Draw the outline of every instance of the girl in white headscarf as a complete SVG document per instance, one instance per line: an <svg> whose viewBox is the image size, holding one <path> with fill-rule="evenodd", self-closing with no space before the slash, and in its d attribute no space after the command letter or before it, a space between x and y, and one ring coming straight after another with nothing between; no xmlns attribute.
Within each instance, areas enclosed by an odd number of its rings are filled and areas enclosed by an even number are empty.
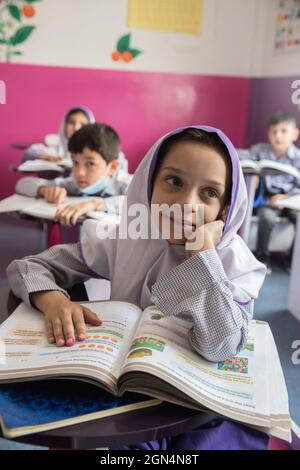
<svg viewBox="0 0 300 470"><path fill-rule="evenodd" d="M65 289L93 277L105 278L111 280L111 300L131 301L144 308L154 303L166 316L185 315L192 318L194 324L189 333L191 344L198 353L210 361L223 360L238 353L243 347L247 339L248 324L253 314L254 301L257 297L265 276L265 266L258 262L237 233L245 217L247 205L246 187L236 151L228 138L220 130L205 126L191 126L176 130L160 139L150 150L140 164L128 189L127 196L128 214L134 203L141 203L145 208L149 225L151 220L151 204L188 204L193 208L184 219L178 221L170 216L171 228L179 223L180 227L195 227L196 208L200 203L204 211L204 224L198 228L204 237L203 244L191 247L183 230L181 238L174 238L172 230L168 239L133 239L120 237L134 218L123 212L120 227L110 229L116 233L116 238L97 237L97 222L85 221L85 236L80 244L55 246L40 254L12 262L6 270L13 293L29 305L33 305L44 313L48 340L58 346L73 346L76 336L79 341L85 339L85 321L97 326L102 322L92 311L70 301ZM267 437L263 434L219 418L206 426L178 437L174 441L166 440L140 444L133 448L150 449L176 448L181 449L224 448L262 449L267 447ZM163 229L160 218L159 230Z"/></svg>
<svg viewBox="0 0 300 470"><path fill-rule="evenodd" d="M95 118L93 112L88 108L83 106L79 106L70 109L66 114L64 119L60 126L58 147L55 148L46 146L47 145L41 143L32 145L24 151L23 161L37 159L42 159L48 161L58 162L63 159L70 158L70 155L68 149L68 142L72 135L84 125L90 123L95 123Z"/></svg>
<svg viewBox="0 0 300 470"><path fill-rule="evenodd" d="M58 162L62 160L70 159L71 164L71 156L68 147L68 143L73 134L83 126L87 124L92 124L96 122L93 112L88 108L84 106L79 106L70 109L67 113L63 121L60 126L59 133L59 142L57 147L50 147L41 143L33 144L25 150L23 157L23 161L29 160L40 159L53 162ZM122 150L119 154L120 168L123 171L128 172L128 162Z"/></svg>
<svg viewBox="0 0 300 470"><path fill-rule="evenodd" d="M122 239L117 235L132 218L123 214L115 239L97 237L97 222L85 221L83 239L80 244L54 247L39 255L15 261L8 267L9 280L14 293L30 305L30 301L43 311L44 303L35 299L53 299L57 296L69 305L71 320L73 309L79 308L70 302L64 289L92 277L106 278L111 281L111 299L135 302L144 308L153 303L167 315L186 314L193 318L194 326L190 332L190 337L193 347L208 360L214 361L224 359L239 352L246 342L248 323L252 317L254 301L264 280L265 266L258 262L237 233L245 216L247 205L246 189L237 154L231 142L220 130L205 126L199 126L179 129L164 137L152 147L139 166L128 189L127 196L128 211L133 203L141 203L147 208L149 223L151 214L151 203L165 203L170 206L174 203L195 205L201 203L204 209L204 243L199 249L186 249L184 235L181 240L151 239ZM79 330L84 337L84 318L93 318L82 309L82 316L68 323L68 329L61 322L59 328L53 329L54 318L60 318L59 309L53 313L47 306L48 336L59 345L74 341L74 330ZM183 226L193 223L193 211L190 220L182 222Z"/></svg>

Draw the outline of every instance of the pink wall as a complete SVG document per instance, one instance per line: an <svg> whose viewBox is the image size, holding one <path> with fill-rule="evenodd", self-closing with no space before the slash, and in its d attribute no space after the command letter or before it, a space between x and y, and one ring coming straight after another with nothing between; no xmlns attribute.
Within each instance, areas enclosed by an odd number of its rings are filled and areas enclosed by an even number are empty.
<svg viewBox="0 0 300 470"><path fill-rule="evenodd" d="M19 162L22 152L11 148L11 143L19 141L41 141L46 133L57 132L61 120L67 108L80 104L90 107L95 113L97 120L105 122L115 127L121 137L123 149L129 160L130 171L134 171L148 148L164 133L176 127L191 124L207 124L222 128L232 139L236 146L243 146L246 138L248 108L251 88L251 78L222 77L161 73L149 73L39 66L8 64L0 64L0 79L6 82L6 105L0 105L0 171L1 177L0 198L12 193L17 176L8 170L8 165Z"/></svg>

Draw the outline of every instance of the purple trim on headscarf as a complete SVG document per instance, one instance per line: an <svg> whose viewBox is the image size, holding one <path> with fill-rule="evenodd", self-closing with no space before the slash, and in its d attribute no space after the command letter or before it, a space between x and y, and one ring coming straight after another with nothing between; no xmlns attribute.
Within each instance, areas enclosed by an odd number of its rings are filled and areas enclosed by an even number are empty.
<svg viewBox="0 0 300 470"><path fill-rule="evenodd" d="M87 107L79 105L80 106L75 106L71 108L70 109L66 114L66 116L72 114L72 111L75 110L80 110L84 113L87 118L90 124L91 123L95 123L95 118L93 112Z"/></svg>
<svg viewBox="0 0 300 470"><path fill-rule="evenodd" d="M252 302L253 299L251 299L248 301L240 301L236 299L232 299L240 305L247 305L251 302Z"/></svg>
<svg viewBox="0 0 300 470"><path fill-rule="evenodd" d="M151 204L152 190L152 183L153 177L157 162L157 158L159 153L160 148L163 142L170 137L179 133L187 129L192 128L201 130L205 131L209 133L216 133L220 138L227 148L231 158L232 168L232 183L231 200L229 212L224 226L223 233L225 232L230 223L232 215L236 202L238 194L239 182L239 161L237 153L231 141L220 129L209 126L203 126L187 126L178 128L171 132L161 141L154 154L150 165L147 190L148 200L149 205Z"/></svg>

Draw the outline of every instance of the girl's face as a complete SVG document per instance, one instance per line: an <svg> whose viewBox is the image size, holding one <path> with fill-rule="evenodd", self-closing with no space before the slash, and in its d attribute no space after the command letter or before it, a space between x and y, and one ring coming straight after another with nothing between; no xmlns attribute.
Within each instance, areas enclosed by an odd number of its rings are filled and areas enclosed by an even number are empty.
<svg viewBox="0 0 300 470"><path fill-rule="evenodd" d="M65 133L67 140L69 140L75 132L85 125L88 124L88 120L86 115L85 114L81 112L77 112L70 115L66 123L65 128Z"/></svg>
<svg viewBox="0 0 300 470"><path fill-rule="evenodd" d="M101 155L95 151L85 147L81 153L72 154L72 158L73 164L72 172L73 176L77 183L80 188L85 188L97 182L101 178L108 178L112 176L116 171L119 165L119 160L114 160L109 163L107 163Z"/></svg>
<svg viewBox="0 0 300 470"><path fill-rule="evenodd" d="M151 203L154 204L166 204L171 207L174 204L179 204L183 210L185 204L192 205L192 212L187 224L193 224L194 229L196 226L196 216L197 208L202 205L205 224L216 220L225 218L230 206L225 207L226 193L226 184L228 177L229 165L227 165L224 157L220 155L217 151L209 147L195 142L184 141L174 144L165 156L161 165L155 178ZM173 244L185 244L186 239L182 233L182 239L174 238L174 222L171 212L170 225L170 232L171 236L168 241ZM181 221L184 227L184 221Z"/></svg>

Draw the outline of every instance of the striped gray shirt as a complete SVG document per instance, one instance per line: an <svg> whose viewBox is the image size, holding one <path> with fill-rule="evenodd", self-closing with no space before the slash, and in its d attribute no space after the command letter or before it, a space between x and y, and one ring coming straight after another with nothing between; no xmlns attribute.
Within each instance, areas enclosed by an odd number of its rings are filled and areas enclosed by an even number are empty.
<svg viewBox="0 0 300 470"><path fill-rule="evenodd" d="M179 315L187 315L194 320L194 325L189 334L192 347L201 355L211 361L223 360L236 354L243 348L247 339L249 319L252 319L254 299L244 306L235 301L229 286L230 282L225 273L220 259L214 249L204 252L198 253L185 261L160 278L152 287L152 295L151 300L166 316ZM76 284L98 276L88 268L82 256L79 243L67 245L57 245L37 255L14 261L7 267L7 275L13 293L30 306L30 294L35 292L44 291L58 290L69 296L65 290Z"/></svg>

